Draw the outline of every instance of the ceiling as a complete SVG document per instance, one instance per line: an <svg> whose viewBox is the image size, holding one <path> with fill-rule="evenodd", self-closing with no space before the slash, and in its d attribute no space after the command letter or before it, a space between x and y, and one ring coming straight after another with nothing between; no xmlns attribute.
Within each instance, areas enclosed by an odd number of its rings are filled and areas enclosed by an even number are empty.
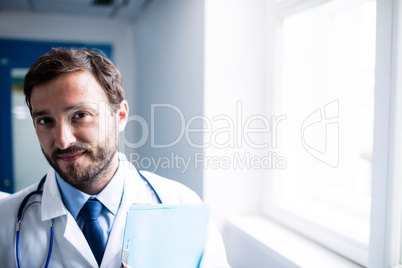
<svg viewBox="0 0 402 268"><path fill-rule="evenodd" d="M140 13L146 2L151 0L0 0L0 11L12 11L23 12L42 13L63 14L89 16L95 16L105 18L132 20Z"/></svg>

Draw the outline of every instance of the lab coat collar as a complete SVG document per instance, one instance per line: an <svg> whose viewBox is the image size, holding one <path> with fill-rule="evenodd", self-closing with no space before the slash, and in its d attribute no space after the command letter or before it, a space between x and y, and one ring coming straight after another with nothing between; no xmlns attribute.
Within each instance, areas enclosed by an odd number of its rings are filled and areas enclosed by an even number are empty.
<svg viewBox="0 0 402 268"><path fill-rule="evenodd" d="M149 187L145 181L139 175L136 168L129 162L124 154L119 153L119 157L122 170L125 181L122 205L124 205L124 209L120 208L119 211L127 211L132 203L157 203L156 198L153 192L149 191ZM42 221L50 220L67 214L67 210L62 200L55 176L55 172L53 168L50 168L47 174L44 186L42 200ZM155 186L158 193L163 192L161 188Z"/></svg>
<svg viewBox="0 0 402 268"><path fill-rule="evenodd" d="M56 180L55 176L55 172L53 168L50 168L47 174L46 179L44 186L42 198L42 208L41 206L42 214L42 221L44 221L57 218L57 217L68 214L62 200L61 196Z"/></svg>

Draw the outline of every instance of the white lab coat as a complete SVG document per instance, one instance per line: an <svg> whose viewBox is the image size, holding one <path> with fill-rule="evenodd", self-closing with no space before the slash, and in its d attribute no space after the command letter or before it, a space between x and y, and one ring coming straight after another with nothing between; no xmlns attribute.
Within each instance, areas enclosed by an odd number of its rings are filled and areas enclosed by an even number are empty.
<svg viewBox="0 0 402 268"><path fill-rule="evenodd" d="M49 267L99 267L82 232L75 220L68 211L63 203L57 184L54 169L49 169L43 191L43 196L32 197L23 219L21 226L20 244L19 248L22 267L44 267L48 253L50 237L50 221L54 218L54 242ZM104 254L101 267L119 268L121 261L121 251L127 210L132 203L156 203L156 197L148 185L139 175L136 170L127 160L123 160L125 164L125 185L122 203L115 220ZM0 201L0 267L17 267L16 256L16 231L17 211L24 197L37 188L37 183ZM201 202L200 198L192 191L180 183L165 179L149 172L142 172L158 194L164 204L187 203L197 203ZM210 221L204 252L200 267L207 268L230 267L227 263L225 251L221 237L214 223Z"/></svg>

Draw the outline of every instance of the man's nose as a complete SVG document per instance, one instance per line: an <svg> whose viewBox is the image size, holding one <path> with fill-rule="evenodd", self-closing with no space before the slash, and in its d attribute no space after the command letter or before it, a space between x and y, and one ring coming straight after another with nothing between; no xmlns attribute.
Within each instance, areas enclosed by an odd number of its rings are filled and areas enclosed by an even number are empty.
<svg viewBox="0 0 402 268"><path fill-rule="evenodd" d="M55 129L55 146L56 146L60 149L66 149L72 145L76 142L76 138L75 138L72 127L70 124L63 122L64 123L59 123Z"/></svg>

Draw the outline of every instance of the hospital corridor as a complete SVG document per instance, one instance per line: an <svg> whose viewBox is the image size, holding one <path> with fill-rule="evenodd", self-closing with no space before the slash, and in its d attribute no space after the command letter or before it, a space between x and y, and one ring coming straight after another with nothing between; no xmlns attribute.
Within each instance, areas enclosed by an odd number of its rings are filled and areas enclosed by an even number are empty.
<svg viewBox="0 0 402 268"><path fill-rule="evenodd" d="M402 74L402 0L0 0L0 107L2 116L0 162L0 268L23 267L244 268L356 268L402 268Z"/></svg>

